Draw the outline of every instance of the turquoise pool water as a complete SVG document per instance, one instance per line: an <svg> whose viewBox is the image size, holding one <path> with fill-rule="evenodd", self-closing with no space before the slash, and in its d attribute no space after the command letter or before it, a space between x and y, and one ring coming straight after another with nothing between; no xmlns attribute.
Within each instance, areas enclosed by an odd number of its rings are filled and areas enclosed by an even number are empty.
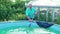
<svg viewBox="0 0 60 34"><path fill-rule="evenodd" d="M40 28L32 27L11 27L13 28L8 28L1 30L0 29L0 34L60 34L49 30L48 28L46 29L39 27Z"/></svg>
<svg viewBox="0 0 60 34"><path fill-rule="evenodd" d="M26 22L24 24L23 21L19 21L15 22L12 23L12 22L7 23L3 24L5 23L0 24L0 34L60 34L60 31L56 31L54 28L53 30L51 26L51 28L44 28L40 27L35 23L33 23L31 27L28 27L29 24L28 21L24 21ZM1 28L1 26L2 26L2 27ZM6 27L6 28L5 29L5 27Z"/></svg>

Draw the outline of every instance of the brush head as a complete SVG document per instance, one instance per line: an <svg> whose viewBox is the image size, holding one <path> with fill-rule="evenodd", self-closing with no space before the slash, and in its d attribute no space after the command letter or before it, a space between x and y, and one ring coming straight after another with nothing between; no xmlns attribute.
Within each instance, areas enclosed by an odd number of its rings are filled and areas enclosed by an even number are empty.
<svg viewBox="0 0 60 34"><path fill-rule="evenodd" d="M39 27L48 28L52 26L53 25L55 24L52 24L44 22L35 22L37 23Z"/></svg>

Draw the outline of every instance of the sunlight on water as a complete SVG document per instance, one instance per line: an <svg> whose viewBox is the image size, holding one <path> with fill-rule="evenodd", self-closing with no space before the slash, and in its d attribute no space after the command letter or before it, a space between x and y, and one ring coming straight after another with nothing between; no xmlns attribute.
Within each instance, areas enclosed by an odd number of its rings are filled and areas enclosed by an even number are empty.
<svg viewBox="0 0 60 34"><path fill-rule="evenodd" d="M34 34L55 34L55 33L47 31L48 30L42 29L37 28L37 29L34 30Z"/></svg>
<svg viewBox="0 0 60 34"><path fill-rule="evenodd" d="M51 32L48 30L41 28L34 28L33 30L31 29L30 31L28 27L28 29L26 28L16 28L18 29L10 30L6 33L9 34L57 34L53 32Z"/></svg>

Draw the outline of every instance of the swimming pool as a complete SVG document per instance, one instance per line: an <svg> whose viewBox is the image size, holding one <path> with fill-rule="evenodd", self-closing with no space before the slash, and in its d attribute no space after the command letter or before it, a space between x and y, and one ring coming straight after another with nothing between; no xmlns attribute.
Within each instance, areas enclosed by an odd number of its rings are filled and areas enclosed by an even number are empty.
<svg viewBox="0 0 60 34"><path fill-rule="evenodd" d="M30 27L27 26L31 23L29 21L25 20L22 21L21 19L20 21L16 21L4 22L0 22L0 34L60 34L60 30L58 31L56 31L59 29L58 27L60 27L60 26L57 27L58 26L54 25L48 28L44 28L40 27L35 23L32 23L32 26ZM55 29L57 28L58 28L58 29Z"/></svg>

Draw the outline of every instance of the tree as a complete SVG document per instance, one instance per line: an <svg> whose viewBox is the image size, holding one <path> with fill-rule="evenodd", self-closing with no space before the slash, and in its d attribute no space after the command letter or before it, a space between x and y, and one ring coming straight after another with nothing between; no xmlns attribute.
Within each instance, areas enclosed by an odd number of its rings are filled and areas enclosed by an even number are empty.
<svg viewBox="0 0 60 34"><path fill-rule="evenodd" d="M26 1L16 0L16 2L13 2L9 0L0 0L0 20L5 20L3 19L9 20L11 16L12 17L14 15L18 14L16 13L21 14L25 14L25 2L28 2ZM15 17L16 17L16 16L15 15Z"/></svg>

